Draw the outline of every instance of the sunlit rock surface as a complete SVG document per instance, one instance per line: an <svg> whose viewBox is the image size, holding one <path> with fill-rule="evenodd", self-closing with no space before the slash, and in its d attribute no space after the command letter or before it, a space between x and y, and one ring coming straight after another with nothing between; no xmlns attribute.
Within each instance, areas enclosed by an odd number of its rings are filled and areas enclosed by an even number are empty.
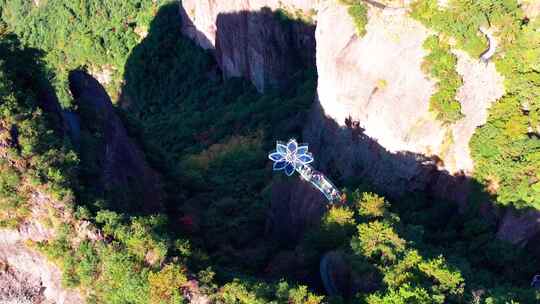
<svg viewBox="0 0 540 304"><path fill-rule="evenodd" d="M84 303L83 299L76 291L68 290L62 287L62 275L59 269L50 262L42 255L28 248L20 243L4 243L0 241L0 261L6 264L10 271L0 271L0 283L2 283L2 288L0 288L0 303L4 303L14 301L9 303L42 303L73 304ZM36 300L42 298L44 302L32 302L29 300Z"/></svg>
<svg viewBox="0 0 540 304"><path fill-rule="evenodd" d="M256 87L261 92L271 88L280 88L288 85L287 81L299 68L314 67L315 63L315 45L314 34L315 26L310 23L316 14L318 0L292 0L288 1L268 0L250 1L242 0L215 1L211 0L184 0L181 5L183 33L192 39L203 48L213 51L225 77L244 77L250 80ZM281 9L282 18L277 16L277 9ZM283 14L294 15L290 21Z"/></svg>
<svg viewBox="0 0 540 304"><path fill-rule="evenodd" d="M54 229L43 224L50 216L51 210L55 210L55 214L60 217L55 219L62 222L70 220L70 215L65 210L63 203L55 201L49 196L36 190L31 196L29 203L31 214L17 229L0 229L0 303L40 303L73 304L84 303L83 297L75 290L70 290L62 287L62 272L43 255L27 245L28 241L38 242L52 240L55 236ZM75 223L77 235L94 240L102 239L100 234L94 229L89 228L86 224Z"/></svg>
<svg viewBox="0 0 540 304"><path fill-rule="evenodd" d="M540 1L538 0L518 0L518 1L522 6L523 11L524 11L526 16L531 19L536 18L540 15Z"/></svg>
<svg viewBox="0 0 540 304"><path fill-rule="evenodd" d="M488 110L492 104L504 95L504 79L496 70L494 63L485 64L476 59L472 58L462 51L456 50L453 52L458 58L457 71L462 76L463 82L463 86L458 90L457 98L460 102L464 117L450 127L452 133L453 143L448 145L447 149L442 157L445 162L445 167L452 172L462 170L471 175L474 169L474 165L470 155L469 142L477 127L486 123L488 116Z"/></svg>
<svg viewBox="0 0 540 304"><path fill-rule="evenodd" d="M360 39L356 34L356 30L347 12L346 7L330 2L319 11L316 35L317 43L317 67L319 75L318 95L322 107L326 115L334 120L340 126L345 127L347 119L358 122L368 136L377 139L379 143L391 152L404 151L418 152L422 150L434 150L437 143L442 141L443 130L428 112L428 101L435 88L433 82L428 80L420 68L425 52L421 47L428 33L420 24L401 14L386 16L377 9L370 10L370 21L366 28L367 34Z"/></svg>
<svg viewBox="0 0 540 304"><path fill-rule="evenodd" d="M486 65L462 52L456 51L458 58L457 69L465 83L456 96L462 105L463 119L452 125L442 125L429 110L429 100L436 88L435 82L422 72L421 67L426 52L422 46L424 41L431 33L419 23L406 16L406 10L384 10L370 6L366 35L360 39L345 8L332 2L320 6L316 34L319 102L315 104L304 131L305 139L311 143L323 169L333 169L345 176L357 176L368 177L383 190L395 194L417 190L424 191L432 189L442 197L465 202L467 193L456 193L465 189L463 177L472 174L474 167L468 146L471 137L477 127L485 123L489 106L503 94L503 80L495 70L493 64Z"/></svg>

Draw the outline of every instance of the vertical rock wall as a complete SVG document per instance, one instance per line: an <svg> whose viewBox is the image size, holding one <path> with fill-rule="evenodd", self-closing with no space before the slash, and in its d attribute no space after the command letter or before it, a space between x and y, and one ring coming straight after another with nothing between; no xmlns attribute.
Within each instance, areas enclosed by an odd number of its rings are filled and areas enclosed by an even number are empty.
<svg viewBox="0 0 540 304"><path fill-rule="evenodd" d="M226 1L204 0L184 0L181 7L183 32L203 48L213 52L225 78L236 77L244 77L250 79L260 92L273 88L281 88L288 85L287 79L298 70L315 66L315 41L314 37L315 25L306 20L315 16L318 0L274 1L270 0L264 1L230 0Z"/></svg>

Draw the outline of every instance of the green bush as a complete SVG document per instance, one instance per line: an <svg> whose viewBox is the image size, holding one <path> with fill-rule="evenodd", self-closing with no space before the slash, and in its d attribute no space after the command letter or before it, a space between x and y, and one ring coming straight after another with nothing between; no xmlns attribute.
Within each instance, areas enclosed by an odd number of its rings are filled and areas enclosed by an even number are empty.
<svg viewBox="0 0 540 304"><path fill-rule="evenodd" d="M368 218L378 218L382 217L387 213L389 205L385 198L373 193L360 193L357 191L353 193L352 201L354 201L356 205L355 207L358 208L358 212L360 216Z"/></svg>
<svg viewBox="0 0 540 304"><path fill-rule="evenodd" d="M18 224L24 217L28 215L29 211L25 205L25 199L17 190L20 184L21 180L19 173L8 165L4 160L0 160L0 226L3 226L11 228L16 228Z"/></svg>
<svg viewBox="0 0 540 304"><path fill-rule="evenodd" d="M175 304L184 303L184 299L181 288L187 283L186 270L177 265L169 264L162 268L159 272L154 272L149 274L150 296L150 304Z"/></svg>
<svg viewBox="0 0 540 304"><path fill-rule="evenodd" d="M0 5L2 14L1 19L6 22L10 30L18 34L25 45L42 49L46 52L45 60L48 66L55 71L56 75L53 79L53 83L62 105L68 107L72 106L67 79L69 71L82 67L97 71L108 70L111 75L111 83L106 87L113 99L118 95L124 71L124 64L132 49L142 39L139 35L148 30L149 23L158 7L163 1L141 0L135 0L123 1L119 0L105 1L96 0L86 1L48 1L35 8L33 2L22 0L1 0Z"/></svg>
<svg viewBox="0 0 540 304"><path fill-rule="evenodd" d="M283 280L274 286L269 286L264 284L248 282L239 280L234 281L224 285L214 297L219 303L228 304L261 304L265 303L286 304L318 304L323 303L324 297L316 295L308 291L306 286L293 287Z"/></svg>
<svg viewBox="0 0 540 304"><path fill-rule="evenodd" d="M347 9L349 14L352 19L357 31L357 33L361 38L367 33L365 28L368 22L368 17L367 13L368 13L366 5L364 4L362 0L339 0L339 3L348 7Z"/></svg>
<svg viewBox="0 0 540 304"><path fill-rule="evenodd" d="M18 37L2 30L0 34L0 135L2 158L0 165L1 169L0 180L0 224L16 227L29 213L27 205L29 186L40 186L44 193L56 198L65 200L66 208L69 208L70 200L73 194L71 189L76 183L74 176L75 170L78 160L68 144L58 137L58 131L61 127L54 113L44 113L39 106L44 94L52 93L47 84L47 78L51 75L46 69L42 60L43 53L35 49L25 48L21 45Z"/></svg>
<svg viewBox="0 0 540 304"><path fill-rule="evenodd" d="M121 242L127 247L127 251L132 255L142 261L150 255L152 258L150 262L159 264L165 258L168 248L168 240L164 235L163 229L166 224L166 218L162 215L158 216L138 217L133 217L128 220L124 219L121 215L111 211L102 210L97 213L95 220L98 224L104 225L102 227L103 232L114 237L117 240Z"/></svg>
<svg viewBox="0 0 540 304"><path fill-rule="evenodd" d="M471 153L475 163L475 177L486 185L486 190L497 197L497 202L503 205L512 205L518 208L532 207L540 210L540 170L540 142L537 131L540 122L540 77L538 77L538 62L540 62L540 19L536 18L527 22L517 0L480 1L474 2L463 0L450 1L447 9L438 8L436 0L416 1L413 5L412 16L430 28L456 40L456 47L465 50L476 59L487 47L486 39L479 33L479 26L490 26L498 30L496 37L499 43L493 60L499 72L505 79L506 94L490 108L487 123L476 131L470 143ZM446 101L435 106L457 114L457 105L452 104L449 98L453 93L453 88L436 97L438 101ZM442 59L445 55L439 54L437 58ZM453 79L450 84L457 83Z"/></svg>
<svg viewBox="0 0 540 304"><path fill-rule="evenodd" d="M456 99L457 90L462 86L463 82L456 70L457 58L450 50L450 46L446 43L441 41L437 36L434 35L427 38L424 44L424 48L428 50L429 54L425 57L422 66L424 71L437 81L437 90L430 98L430 110L434 112L437 118L444 123L449 124L456 122L463 117L460 103Z"/></svg>

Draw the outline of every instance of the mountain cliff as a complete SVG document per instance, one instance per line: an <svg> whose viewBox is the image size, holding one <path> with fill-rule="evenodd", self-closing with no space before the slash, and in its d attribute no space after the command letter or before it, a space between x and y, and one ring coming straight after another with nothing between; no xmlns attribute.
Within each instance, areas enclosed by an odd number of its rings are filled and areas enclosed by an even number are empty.
<svg viewBox="0 0 540 304"><path fill-rule="evenodd" d="M451 39L448 50L449 58L455 60L455 71L460 83L455 93L455 99L460 105L459 119L453 122L440 120L431 105L431 99L442 85L426 71L426 58L430 54L424 43L435 32L410 16L412 9L410 1L385 2L367 1L367 21L364 35L360 35L346 3L338 1L187 1L182 4L184 16L183 32L204 48L212 50L226 77L241 76L250 79L261 92L267 83L277 83L291 73L292 65L284 58L292 58L308 66L314 62L297 59L315 52L318 80L317 99L303 128L304 139L310 143L317 157L317 163L322 169L331 170L343 177L365 177L384 192L394 196L413 191L423 191L440 198L457 201L463 209L471 196L475 166L469 144L477 128L486 124L490 107L505 94L504 77L498 71L493 61L484 62L461 49ZM294 16L308 16L316 31L284 32L274 24L255 17L250 18L246 12L258 13L261 9L271 12L288 12ZM523 237L511 237L512 233L504 233L512 216L502 217L500 237L515 243L523 243ZM540 232L540 214L532 212L529 217L529 238ZM228 20L224 17L232 12L241 12L237 20ZM291 42L285 45L279 42L281 38ZM531 11L534 4L524 7ZM491 38L494 49L496 38ZM509 225L518 230L520 225Z"/></svg>
<svg viewBox="0 0 540 304"><path fill-rule="evenodd" d="M260 92L273 88L279 88L285 86L297 69L314 66L315 60L315 42L314 35L315 25L302 21L315 17L318 1L313 0L285 1L256 1L235 0L231 1L183 1L181 7L183 18L183 33L194 40L202 48L212 50L225 77L247 77ZM286 14L293 14L299 21L292 19L285 20Z"/></svg>
<svg viewBox="0 0 540 304"><path fill-rule="evenodd" d="M290 58L315 51L315 45L306 45L290 50L275 42L274 36L286 36L277 32L272 36L258 35L264 28L268 32L275 31L273 24L239 22L234 30L224 23L219 23L220 16L232 11L257 11L261 8L298 11L302 13L317 12L312 19L317 25L316 34L293 35L293 40L316 40L316 63L318 75L318 101L304 130L306 139L317 148L321 165L326 168L333 158L341 161L333 163L343 176L368 175L382 185L397 193L423 186L426 178L420 169L401 168L370 170L354 169L372 162L376 156L358 151L361 147L353 144L352 138L344 141L341 134L332 134L321 120L321 116L330 119L341 130L350 129L353 125L391 154L412 153L429 158L433 156L440 160L436 165L452 174L461 173L471 175L473 167L468 144L475 129L486 122L488 106L504 94L503 79L496 71L493 64L485 65L462 52L456 51L458 58L458 72L464 80L457 97L462 105L464 118L454 125L443 125L429 110L429 99L435 90L435 83L420 69L427 52L422 46L430 31L407 15L408 8L381 7L369 5L369 21L366 27L367 34L360 38L345 5L331 1L298 1L284 2L262 1L258 2L242 1L219 2L211 1L184 1L183 6L188 20L184 25L184 32L204 48L214 49L225 75L243 76L250 79L259 89L263 88L260 79L277 81L283 76L266 71L288 68L289 64L271 54L275 53ZM233 68L229 63L237 62L239 57L247 61L264 59L262 64L248 64L252 67L258 65L263 68ZM236 49L221 46L228 40ZM243 30L253 35L240 35ZM401 178L392 180L393 173ZM265 46L263 51L256 46Z"/></svg>
<svg viewBox="0 0 540 304"><path fill-rule="evenodd" d="M540 123L540 25L537 1L395 0L230 0L18 1L0 0L0 287L0 301L76 303L192 303L241 304L264 303L290 304L353 303L532 303L540 299L534 280L540 266ZM312 170L319 170L340 189L332 203L307 181L274 173L266 152L276 148L276 141L291 138L307 142L315 158Z"/></svg>

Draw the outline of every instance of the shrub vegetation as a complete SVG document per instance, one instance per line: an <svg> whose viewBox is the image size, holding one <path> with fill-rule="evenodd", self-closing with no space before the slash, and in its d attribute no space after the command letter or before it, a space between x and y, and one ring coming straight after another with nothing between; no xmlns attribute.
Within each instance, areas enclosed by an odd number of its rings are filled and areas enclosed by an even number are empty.
<svg viewBox="0 0 540 304"><path fill-rule="evenodd" d="M461 107L460 103L456 99L457 90L462 86L463 82L456 70L457 61L457 57L451 53L450 46L444 42L436 35L432 35L425 40L424 44L424 48L430 52L424 59L422 67L424 71L437 81L437 90L430 98L430 110L436 114L437 119L446 124L451 124L462 118Z"/></svg>
<svg viewBox="0 0 540 304"><path fill-rule="evenodd" d="M517 0L479 1L474 2L463 0L450 1L447 8L438 8L436 0L416 1L411 15L427 26L446 36L456 39L457 43L456 47L465 50L476 59L487 47L486 39L479 32L479 26L492 26L495 30L499 45L493 60L499 73L504 76L506 93L489 111L489 116L486 124L477 129L470 143L472 155L475 162L475 176L486 185L490 192L497 196L497 202L503 205L511 205L518 208L532 207L540 210L540 143L540 81L539 75L540 49L540 18L531 19L525 18Z"/></svg>
<svg viewBox="0 0 540 304"><path fill-rule="evenodd" d="M347 6L348 12L353 21L357 31L358 36L362 37L367 33L365 28L368 22L367 8L362 0L339 0L339 3Z"/></svg>

